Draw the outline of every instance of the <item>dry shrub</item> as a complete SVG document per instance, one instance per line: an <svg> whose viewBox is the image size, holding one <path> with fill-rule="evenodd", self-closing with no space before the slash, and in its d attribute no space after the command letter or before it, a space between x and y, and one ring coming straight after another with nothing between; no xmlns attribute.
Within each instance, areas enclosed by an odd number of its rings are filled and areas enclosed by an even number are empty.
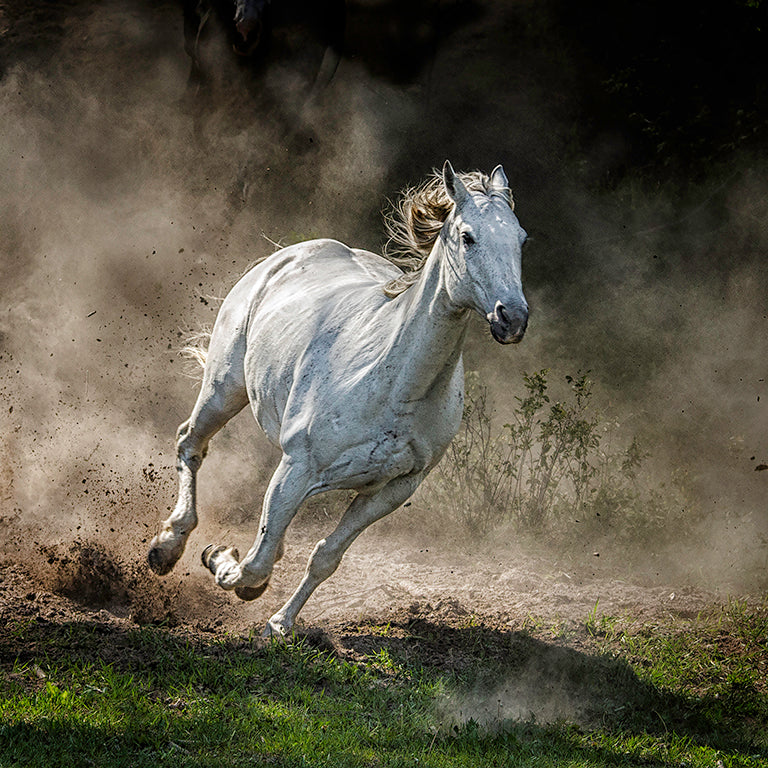
<svg viewBox="0 0 768 768"><path fill-rule="evenodd" d="M617 425L602 421L594 409L592 383L585 373L565 377L571 391L568 399L551 401L547 370L522 375L526 394L517 397L512 421L500 427L494 425L488 390L475 371L468 373L464 417L461 429L428 482L429 496L437 501L433 511L441 512L471 535L482 538L504 524L521 531L545 534L557 533L572 522L583 522L581 530L593 536L610 528L612 536L637 545L653 538L659 527L673 523L678 531L692 525L681 490L673 480L669 484L656 486L641 473L647 455L635 436L624 447L610 448Z"/></svg>

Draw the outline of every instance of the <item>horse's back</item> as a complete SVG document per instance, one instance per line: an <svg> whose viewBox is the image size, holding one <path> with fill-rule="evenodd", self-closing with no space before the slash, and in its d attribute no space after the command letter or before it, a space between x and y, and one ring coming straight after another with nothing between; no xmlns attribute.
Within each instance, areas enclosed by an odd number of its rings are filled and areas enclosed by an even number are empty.
<svg viewBox="0 0 768 768"><path fill-rule="evenodd" d="M286 322L294 326L298 315L310 322L313 314L324 317L335 304L354 305L363 294L367 303L386 300L383 289L385 283L401 274L399 268L379 255L359 249L353 249L335 240L319 239L300 243L280 249L251 268L235 285L224 300L216 324L223 324L226 318L240 330L258 334L262 329Z"/></svg>
<svg viewBox="0 0 768 768"><path fill-rule="evenodd" d="M350 248L336 240L312 240L282 249L255 266L242 278L225 300L220 314L236 315L238 322L230 325L246 344L243 363L249 397L257 420L273 442L278 442L284 412L297 378L315 375L321 380L328 377L327 365L331 350L349 349L349 345L338 345L339 336L356 337L356 328L365 325L389 299L384 295L383 284L402 273L397 267L382 257L367 251ZM363 359L345 363L337 357L336 361L344 370L344 376Z"/></svg>
<svg viewBox="0 0 768 768"><path fill-rule="evenodd" d="M259 301L280 296L284 293L295 295L298 290L309 291L312 296L317 293L321 295L380 285L398 276L401 272L395 265L381 256L364 250L351 248L333 239L318 239L303 242L280 249L256 265L243 276L231 293L242 293L243 289L248 293L250 303L257 305Z"/></svg>
<svg viewBox="0 0 768 768"><path fill-rule="evenodd" d="M365 250L351 248L338 241L330 239L319 239L296 244L274 254L267 261L273 258L280 263L280 278L289 281L297 280L308 287L319 286L321 293L342 292L350 288L357 289L380 285L400 274L399 268L381 256Z"/></svg>

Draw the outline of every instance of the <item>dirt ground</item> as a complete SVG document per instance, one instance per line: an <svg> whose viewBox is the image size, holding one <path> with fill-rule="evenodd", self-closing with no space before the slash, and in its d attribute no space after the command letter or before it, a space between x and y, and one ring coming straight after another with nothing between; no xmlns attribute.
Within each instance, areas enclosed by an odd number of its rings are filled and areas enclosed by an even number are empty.
<svg viewBox="0 0 768 768"><path fill-rule="evenodd" d="M412 539L369 531L348 551L338 571L315 592L300 616L300 630L323 629L333 633L350 623L387 623L408 614L446 618L449 625L478 622L505 629L541 628L555 635L582 628L590 616L625 617L640 623L678 616L687 620L728 598L698 587L642 582L635 573L619 576L615 563L605 567L591 562L580 563L545 552L537 556L520 552L515 545L473 546L446 551L434 546L417 549ZM322 530L312 525L289 532L285 558L277 564L270 586L259 600L247 604L216 587L198 559L200 548L192 544L172 575L159 580L138 558L126 562L97 544L77 543L66 550L48 547L46 558L32 570L6 559L2 566L0 601L6 622L14 615L36 615L62 622L92 618L127 620L133 623L157 623L246 634L258 632L297 585L308 555ZM598 562L598 554L587 555Z"/></svg>
<svg viewBox="0 0 768 768"><path fill-rule="evenodd" d="M415 548L412 542L370 533L346 557L338 572L319 588L298 619L296 631L300 640L349 661L370 663L380 653L473 681L437 701L437 718L448 726L471 719L490 725L508 719L534 720L539 723L567 720L586 726L619 716L628 707L663 709L671 703L649 699L649 689L620 661L601 655L586 622L603 614L624 619L627 629L678 619L681 626L718 606L718 597L700 589L643 585L570 562L565 571L552 557L510 556L510 549L499 547L492 558L486 548L460 555ZM128 631L147 624L160 626L204 648L214 637L236 646L249 645L296 582L313 539L308 531L294 535L268 589L258 602L245 604L218 589L200 565L159 580L142 564L131 565L113 558L97 546L76 545L64 557L49 553L48 568L31 573L7 561L0 566L0 662L8 675L16 662L38 665L41 648L48 654L67 654L67 627L93 627L99 633L98 660L120 662ZM139 668L156 662L131 648L131 664ZM21 648L16 639L21 626L32 640ZM493 678L483 673L483 658L497 671Z"/></svg>
<svg viewBox="0 0 768 768"><path fill-rule="evenodd" d="M341 67L328 96L336 111L305 134L286 138L273 126L260 132L229 122L223 110L205 118L202 144L183 103L187 71L178 6L174 2L70 2L0 2L0 86L9 117L2 186L3 263L2 382L0 617L6 629L16 622L102 622L106 626L164 622L196 632L248 632L260 628L296 587L312 545L326 529L311 520L290 531L286 554L263 598L249 605L218 589L199 563L199 553L211 537L234 537L247 550L259 500L243 501L264 482L271 460L253 459L265 446L239 439L252 425L217 439L201 491L205 522L172 575L158 580L143 563L145 544L173 500L174 474L170 452L174 431L193 399L195 384L183 376L176 352L184 333L212 320L216 304L211 295L227 288L252 258L271 248L266 238L315 234L324 220L365 241L378 204L361 206L360 199L381 199L391 177L426 146L429 126L439 129L463 108L454 90L438 86L447 73L463 72L476 86L473 103L495 101L479 84L504 78L486 59L465 64L473 51L502 48L490 31L515 20L500 14L504 3L488 3L484 17L473 3L455 3L440 38L423 24L412 27L428 57L401 60L387 71L386 46L359 44ZM474 621L504 631L530 627L581 628L590 612L646 620L673 615L690 618L736 592L749 592L749 577L730 584L688 568L686 577L650 559L642 572L586 542L563 553L516 542L511 535L475 544L410 528L401 511L396 523L368 532L351 548L337 573L318 589L300 616L300 630L321 629L348 651L364 650L358 635L367 622L429 621L446 633ZM538 62L542 83L532 89L528 69L515 68L516 100L491 123L482 146L456 142L454 153L484 165L509 129L517 132L523 180L555 166L559 139L541 126L572 109L561 68ZM361 36L379 28L376 2L360 2L350 20ZM296 182L288 210L282 193L289 170ZM739 551L723 553L724 571L739 561ZM394 36L400 52L413 47L411 37ZM531 191L534 210L546 193ZM470 35L453 34L469 23Z"/></svg>

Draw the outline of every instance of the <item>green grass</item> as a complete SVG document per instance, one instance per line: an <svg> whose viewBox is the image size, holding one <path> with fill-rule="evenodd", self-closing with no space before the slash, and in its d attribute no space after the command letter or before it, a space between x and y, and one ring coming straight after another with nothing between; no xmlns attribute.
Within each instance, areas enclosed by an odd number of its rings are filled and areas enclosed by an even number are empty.
<svg viewBox="0 0 768 768"><path fill-rule="evenodd" d="M590 629L594 635L601 637L603 650L626 657L639 671L640 676L661 691L666 691L686 699L691 709L703 717L716 729L728 730L748 742L751 738L764 752L768 744L768 611L765 605L753 609L744 601L731 603L706 615L699 615L694 622L683 623L671 621L660 624L649 624L630 630L622 627L622 621L607 617L592 620Z"/></svg>
<svg viewBox="0 0 768 768"><path fill-rule="evenodd" d="M0 622L0 766L367 766L768 766L768 609L737 603L694 621L641 624L591 613L577 637L536 636L536 629L513 632L470 621L451 627L424 618L398 623L345 628L335 649L327 639L305 637L289 645L208 634L185 635L160 626L126 629L92 622ZM561 697L567 716L548 724L512 711L522 701L533 708Z"/></svg>

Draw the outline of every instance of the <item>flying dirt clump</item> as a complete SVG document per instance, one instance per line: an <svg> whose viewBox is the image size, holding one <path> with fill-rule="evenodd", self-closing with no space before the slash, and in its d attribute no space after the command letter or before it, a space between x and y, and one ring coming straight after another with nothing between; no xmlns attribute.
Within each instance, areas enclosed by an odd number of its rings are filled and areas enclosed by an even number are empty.
<svg viewBox="0 0 768 768"><path fill-rule="evenodd" d="M153 585L147 578L143 568L125 561L98 543L87 541L75 541L64 554L51 547L44 552L48 565L52 566L47 587L56 594L66 597L83 606L92 609L106 609L118 614L130 615L133 620L140 624L150 623L161 620L173 622L174 614L171 603L171 596Z"/></svg>
<svg viewBox="0 0 768 768"><path fill-rule="evenodd" d="M76 542L69 549L68 553L60 556L51 551L48 556L48 563L57 567L52 577L51 589L56 593L91 607L106 607L113 604L128 604L128 582L123 565L99 544Z"/></svg>

